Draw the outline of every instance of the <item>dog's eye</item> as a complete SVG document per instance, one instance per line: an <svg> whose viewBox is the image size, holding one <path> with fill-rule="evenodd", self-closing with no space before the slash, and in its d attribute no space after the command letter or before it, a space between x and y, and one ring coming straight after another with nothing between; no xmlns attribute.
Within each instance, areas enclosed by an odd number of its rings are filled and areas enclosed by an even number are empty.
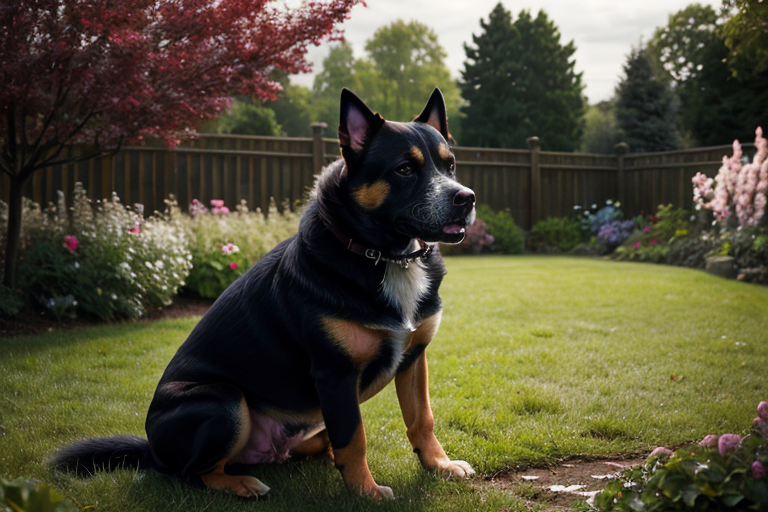
<svg viewBox="0 0 768 512"><path fill-rule="evenodd" d="M409 177L413 175L414 173L412 166L409 164L405 164L395 169L395 173L401 176L405 177Z"/></svg>

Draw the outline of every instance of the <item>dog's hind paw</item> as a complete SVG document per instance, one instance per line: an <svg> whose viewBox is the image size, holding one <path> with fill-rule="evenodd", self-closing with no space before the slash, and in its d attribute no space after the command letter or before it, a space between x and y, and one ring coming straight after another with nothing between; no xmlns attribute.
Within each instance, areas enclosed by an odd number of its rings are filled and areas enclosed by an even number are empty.
<svg viewBox="0 0 768 512"><path fill-rule="evenodd" d="M455 461L446 461L438 464L436 472L440 477L449 479L454 478L468 478L476 474L471 465L465 461L457 460Z"/></svg>

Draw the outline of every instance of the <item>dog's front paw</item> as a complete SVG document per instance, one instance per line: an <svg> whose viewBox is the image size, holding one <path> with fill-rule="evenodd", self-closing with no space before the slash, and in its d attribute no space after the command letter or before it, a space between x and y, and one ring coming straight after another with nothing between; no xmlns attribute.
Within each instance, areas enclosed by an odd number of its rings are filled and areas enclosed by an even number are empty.
<svg viewBox="0 0 768 512"><path fill-rule="evenodd" d="M454 461L446 460L437 463L436 472L438 476L449 479L454 478L468 478L476 474L471 465L465 461L458 460Z"/></svg>
<svg viewBox="0 0 768 512"><path fill-rule="evenodd" d="M380 486L376 485L377 489L375 491L371 496L377 500L394 500L395 498L394 494L391 488L386 486Z"/></svg>

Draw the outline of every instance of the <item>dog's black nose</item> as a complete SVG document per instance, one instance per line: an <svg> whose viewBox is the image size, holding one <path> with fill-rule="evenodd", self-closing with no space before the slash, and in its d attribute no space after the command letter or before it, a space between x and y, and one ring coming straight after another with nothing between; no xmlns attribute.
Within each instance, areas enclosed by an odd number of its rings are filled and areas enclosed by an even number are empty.
<svg viewBox="0 0 768 512"><path fill-rule="evenodd" d="M472 190L467 188L463 188L456 193L453 200L453 205L458 206L463 206L474 205L476 200L475 194Z"/></svg>

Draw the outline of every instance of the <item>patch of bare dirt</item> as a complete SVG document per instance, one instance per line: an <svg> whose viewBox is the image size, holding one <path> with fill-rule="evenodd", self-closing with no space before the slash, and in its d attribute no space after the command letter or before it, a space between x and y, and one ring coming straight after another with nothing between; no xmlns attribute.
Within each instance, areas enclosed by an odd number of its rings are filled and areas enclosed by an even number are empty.
<svg viewBox="0 0 768 512"><path fill-rule="evenodd" d="M578 502L587 500L597 492L601 491L611 479L615 478L624 470L644 463L646 458L616 458L612 459L586 460L580 459L570 460L559 465L543 468L530 468L505 471L486 478L476 484L485 488L489 487L509 493L520 499L525 500L531 509L551 512L571 510Z"/></svg>
<svg viewBox="0 0 768 512"><path fill-rule="evenodd" d="M99 325L104 325L104 322L90 321L86 319L66 320L59 321L49 312L37 312L29 310L24 310L11 319L0 316L0 338L7 337L29 335L35 335L56 330L70 330ZM177 296L172 305L166 308L151 309L140 321L151 321L166 318L180 318L203 315L212 306L213 300L182 296Z"/></svg>

